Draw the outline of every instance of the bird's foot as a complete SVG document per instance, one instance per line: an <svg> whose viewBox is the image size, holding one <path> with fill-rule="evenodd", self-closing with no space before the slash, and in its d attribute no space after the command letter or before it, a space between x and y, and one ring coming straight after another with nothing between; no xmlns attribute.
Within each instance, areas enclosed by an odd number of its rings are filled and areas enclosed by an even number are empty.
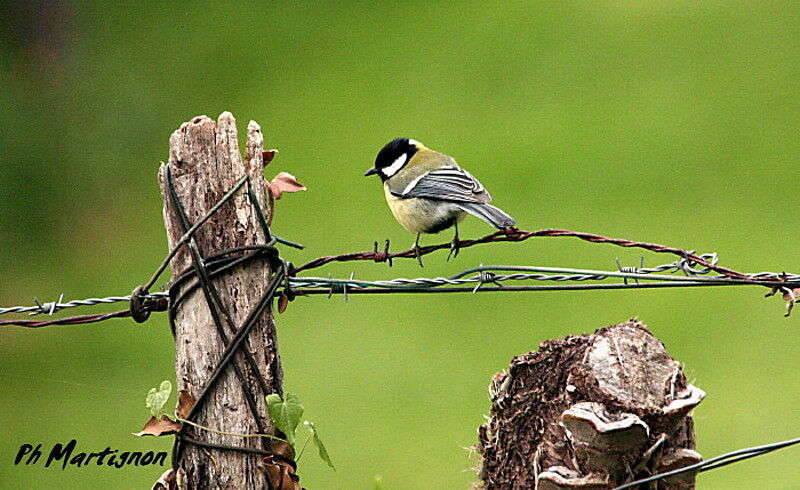
<svg viewBox="0 0 800 490"><path fill-rule="evenodd" d="M457 236L455 237L454 237L450 244L450 247L447 259L448 262L452 256L453 259L454 258L458 256L460 249L460 242L458 236Z"/></svg>
<svg viewBox="0 0 800 490"><path fill-rule="evenodd" d="M422 254L421 249L418 243L415 243L414 248L415 255L420 267L424 267L422 260Z"/></svg>

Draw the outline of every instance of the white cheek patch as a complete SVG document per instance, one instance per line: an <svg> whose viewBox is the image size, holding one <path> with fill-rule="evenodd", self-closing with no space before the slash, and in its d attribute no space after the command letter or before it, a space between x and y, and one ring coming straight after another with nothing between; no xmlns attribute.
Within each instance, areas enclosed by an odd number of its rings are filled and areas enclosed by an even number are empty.
<svg viewBox="0 0 800 490"><path fill-rule="evenodd" d="M407 158L407 154L404 154L399 157L390 165L381 169L381 171L387 178L394 175L403 167L406 162Z"/></svg>

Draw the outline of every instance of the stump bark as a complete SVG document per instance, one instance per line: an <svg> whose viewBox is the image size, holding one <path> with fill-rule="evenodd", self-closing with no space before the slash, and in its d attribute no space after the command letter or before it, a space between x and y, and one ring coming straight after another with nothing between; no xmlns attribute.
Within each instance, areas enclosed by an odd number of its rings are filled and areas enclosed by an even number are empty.
<svg viewBox="0 0 800 490"><path fill-rule="evenodd" d="M169 164L174 187L191 223L196 223L244 174L248 175L262 207L268 213L262 158L263 137L259 125L251 121L248 127L245 157L240 155L235 118L226 111L215 121L205 116L199 116L181 125L170 137ZM181 303L175 316L177 386L197 397L220 360L225 344L215 324L202 289L198 288ZM227 432L253 434L260 432L259 427L271 429L263 394L241 349L215 386L196 419L200 425ZM259 456L233 451L210 451L190 444L185 446L181 460L177 462L177 482L180 488L242 489L267 487L264 473L259 469ZM196 246L203 257L234 247L263 243L264 239L254 209L247 200L246 191L242 191L224 205L195 234ZM213 283L233 322L221 321L230 340L269 285L271 271L267 260L257 259L214 278ZM282 372L271 308L267 308L250 333L245 346L255 360L256 368L266 381L268 391L282 394ZM164 204L164 217L170 249L174 247L184 232L167 195L165 184L165 168L163 164L159 174ZM238 438L190 428L194 437L211 443L266 448L263 438ZM193 261L186 246L171 261L171 279L190 268ZM254 394L260 421L254 418L245 399L245 390Z"/></svg>
<svg viewBox="0 0 800 490"><path fill-rule="evenodd" d="M704 391L687 383L679 363L670 357L662 343L640 322L632 321L601 329L591 335L575 336L544 342L539 350L515 357L508 370L495 376L490 387L492 402L490 417L479 430L479 450L482 456L480 477L486 489L608 489L639 478L699 462L702 458L695 450L693 423L690 412L704 397ZM694 488L694 472L659 481L653 488L668 490Z"/></svg>

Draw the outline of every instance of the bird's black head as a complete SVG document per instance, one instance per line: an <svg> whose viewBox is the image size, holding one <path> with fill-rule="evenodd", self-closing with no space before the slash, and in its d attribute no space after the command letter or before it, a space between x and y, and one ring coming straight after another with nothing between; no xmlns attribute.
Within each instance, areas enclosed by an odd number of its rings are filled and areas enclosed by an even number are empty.
<svg viewBox="0 0 800 490"><path fill-rule="evenodd" d="M415 153L425 146L415 140L404 138L396 138L385 145L379 152L376 158L374 167L368 170L364 175L366 176L378 174L384 181L393 176L409 162Z"/></svg>

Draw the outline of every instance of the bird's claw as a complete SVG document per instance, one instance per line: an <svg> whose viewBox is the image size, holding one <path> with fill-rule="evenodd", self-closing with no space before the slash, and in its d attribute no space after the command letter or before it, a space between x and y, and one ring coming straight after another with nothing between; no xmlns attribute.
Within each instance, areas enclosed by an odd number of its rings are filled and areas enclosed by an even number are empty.
<svg viewBox="0 0 800 490"><path fill-rule="evenodd" d="M422 256L421 249L418 243L415 243L414 250L416 258L420 266L420 267L424 267L422 260Z"/></svg>
<svg viewBox="0 0 800 490"><path fill-rule="evenodd" d="M449 261L451 257L454 258L458 256L460 250L460 246L458 238L456 238L458 237L454 238L450 245L449 253L448 254L447 261Z"/></svg>

